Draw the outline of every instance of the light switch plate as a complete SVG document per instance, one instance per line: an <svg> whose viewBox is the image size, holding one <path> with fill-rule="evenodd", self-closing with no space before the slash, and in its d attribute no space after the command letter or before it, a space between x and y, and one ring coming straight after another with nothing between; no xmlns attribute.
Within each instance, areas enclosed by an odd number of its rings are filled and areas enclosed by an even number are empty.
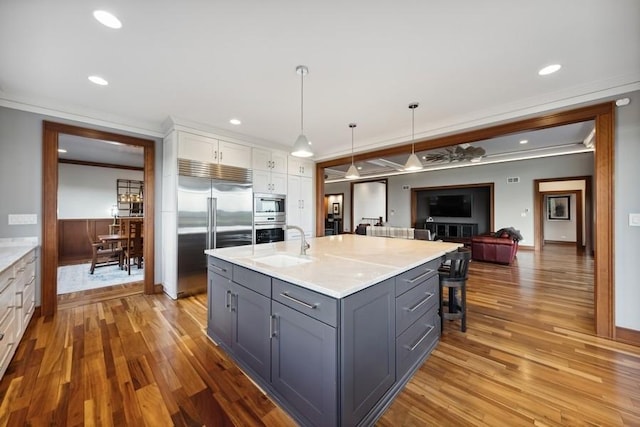
<svg viewBox="0 0 640 427"><path fill-rule="evenodd" d="M8 214L8 225L26 225L37 224L37 214Z"/></svg>
<svg viewBox="0 0 640 427"><path fill-rule="evenodd" d="M629 216L629 226L640 226L640 213L630 213Z"/></svg>

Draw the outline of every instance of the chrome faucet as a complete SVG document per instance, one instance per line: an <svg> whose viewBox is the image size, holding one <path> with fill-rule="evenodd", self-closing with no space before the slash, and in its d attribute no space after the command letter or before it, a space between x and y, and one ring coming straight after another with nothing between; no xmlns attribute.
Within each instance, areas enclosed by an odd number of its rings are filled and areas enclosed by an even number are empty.
<svg viewBox="0 0 640 427"><path fill-rule="evenodd" d="M304 231L301 227L293 225L286 225L282 228L285 230L294 229L298 231L299 231L301 238L301 242L300 255L306 255L306 250L310 248L310 244L306 241Z"/></svg>

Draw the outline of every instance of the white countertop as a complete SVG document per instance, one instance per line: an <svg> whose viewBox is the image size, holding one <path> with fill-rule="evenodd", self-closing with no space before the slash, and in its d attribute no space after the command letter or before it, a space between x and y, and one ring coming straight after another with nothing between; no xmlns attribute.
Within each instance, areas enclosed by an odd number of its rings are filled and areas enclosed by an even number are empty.
<svg viewBox="0 0 640 427"><path fill-rule="evenodd" d="M439 257L458 248L460 244L356 235L352 234L338 235L307 239L311 246L307 251L305 256L300 256L300 240L296 239L283 242L207 250L206 254L315 291L336 298L342 298L384 280ZM283 252L292 255L311 259L311 262L287 267L274 267L260 262L259 258Z"/></svg>
<svg viewBox="0 0 640 427"><path fill-rule="evenodd" d="M0 272L3 272L30 251L38 246L38 242L37 238L0 238Z"/></svg>

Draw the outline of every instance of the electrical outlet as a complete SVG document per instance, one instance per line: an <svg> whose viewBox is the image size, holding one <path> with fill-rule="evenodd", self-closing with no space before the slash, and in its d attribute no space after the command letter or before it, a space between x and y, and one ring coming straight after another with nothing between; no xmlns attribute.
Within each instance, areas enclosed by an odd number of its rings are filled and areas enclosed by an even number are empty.
<svg viewBox="0 0 640 427"><path fill-rule="evenodd" d="M629 216L629 226L640 226L640 213L630 213Z"/></svg>
<svg viewBox="0 0 640 427"><path fill-rule="evenodd" d="M30 225L37 224L37 214L8 214L8 225Z"/></svg>

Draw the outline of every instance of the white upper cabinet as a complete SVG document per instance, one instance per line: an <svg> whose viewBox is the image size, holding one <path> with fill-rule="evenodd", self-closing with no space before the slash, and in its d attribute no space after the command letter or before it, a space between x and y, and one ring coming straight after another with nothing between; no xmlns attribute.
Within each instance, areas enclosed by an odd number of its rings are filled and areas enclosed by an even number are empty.
<svg viewBox="0 0 640 427"><path fill-rule="evenodd" d="M287 154L279 151L272 151L259 148L252 148L252 166L253 170L261 170L280 173L287 173Z"/></svg>
<svg viewBox="0 0 640 427"><path fill-rule="evenodd" d="M199 135L183 132L179 132L178 154L178 158L213 163L217 163L236 167L251 168L251 148L238 144Z"/></svg>
<svg viewBox="0 0 640 427"><path fill-rule="evenodd" d="M291 175L301 176L308 177L313 177L314 172L315 168L315 163L311 161L292 156L288 156L288 174Z"/></svg>
<svg viewBox="0 0 640 427"><path fill-rule="evenodd" d="M287 154L279 151L272 151L259 148L252 148L252 155L253 181L253 188L254 192L258 193L287 194Z"/></svg>

